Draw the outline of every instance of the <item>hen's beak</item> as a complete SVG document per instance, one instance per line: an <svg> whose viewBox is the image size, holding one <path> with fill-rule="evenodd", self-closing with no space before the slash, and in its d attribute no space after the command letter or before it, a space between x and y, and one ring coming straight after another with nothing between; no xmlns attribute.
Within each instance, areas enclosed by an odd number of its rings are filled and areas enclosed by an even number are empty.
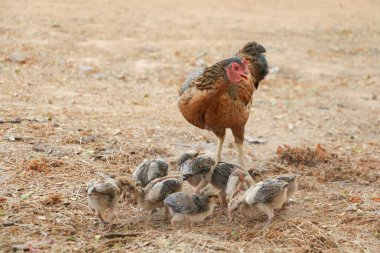
<svg viewBox="0 0 380 253"><path fill-rule="evenodd" d="M240 75L244 80L248 80L248 76L246 74L242 74Z"/></svg>

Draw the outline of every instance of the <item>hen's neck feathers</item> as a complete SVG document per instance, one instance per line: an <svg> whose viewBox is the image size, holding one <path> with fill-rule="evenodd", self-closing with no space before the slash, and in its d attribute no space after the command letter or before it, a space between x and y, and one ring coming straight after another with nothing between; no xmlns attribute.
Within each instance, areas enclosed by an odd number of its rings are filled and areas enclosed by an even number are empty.
<svg viewBox="0 0 380 253"><path fill-rule="evenodd" d="M203 73L195 82L196 87L200 90L214 90L219 94L220 92L220 95L224 93L228 87L228 80L225 73L225 69L229 63L226 59L222 61L217 63L209 67L205 68Z"/></svg>

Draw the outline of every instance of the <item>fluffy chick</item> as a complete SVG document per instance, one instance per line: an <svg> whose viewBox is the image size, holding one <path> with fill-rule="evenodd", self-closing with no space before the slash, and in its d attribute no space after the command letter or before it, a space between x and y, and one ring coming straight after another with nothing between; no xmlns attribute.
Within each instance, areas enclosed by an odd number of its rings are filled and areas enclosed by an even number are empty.
<svg viewBox="0 0 380 253"><path fill-rule="evenodd" d="M242 212L245 216L250 216L257 213L263 213L268 216L268 220L264 226L265 229L272 221L274 216L274 209L280 209L287 199L287 195L288 183L277 179L268 179L257 184L253 186L246 191L244 195L239 195L235 197L236 199L231 200L228 209L230 220L232 220L233 216L236 212Z"/></svg>
<svg viewBox="0 0 380 253"><path fill-rule="evenodd" d="M153 211L158 208L164 207L164 203L163 202L165 198L171 194L179 191L182 189L182 185L183 179L179 176L165 176L167 177L158 178L152 181L144 188L137 186L132 182L131 193L135 195L139 208L149 211ZM165 217L169 216L168 215L168 211L166 207L165 209L166 213L165 212ZM133 185L135 187L133 190Z"/></svg>
<svg viewBox="0 0 380 253"><path fill-rule="evenodd" d="M150 160L144 160L135 170L132 175L132 179L135 181L137 186L145 187L146 185L155 179L158 178L162 177L167 176L168 172L168 167L169 167L166 161L162 158L156 158L158 159Z"/></svg>
<svg viewBox="0 0 380 253"><path fill-rule="evenodd" d="M226 190L226 200L228 204L239 192L243 192L247 190L252 186L256 183L255 182L249 173L240 169L236 169L238 170L233 171L229 177L228 180Z"/></svg>
<svg viewBox="0 0 380 253"><path fill-rule="evenodd" d="M196 195L184 192L179 192L172 194L165 199L164 203L169 209L172 216L171 223L174 228L175 224L179 222L186 222L191 228L194 222L201 222L213 212L218 196L214 191L208 188L204 188L200 193Z"/></svg>
<svg viewBox="0 0 380 253"><path fill-rule="evenodd" d="M231 222L233 219L236 213L240 213L247 217L254 217L261 213L260 212L257 208L258 207L252 206L250 205L245 202L245 192L240 192L229 201L228 206L228 211L229 221Z"/></svg>
<svg viewBox="0 0 380 253"><path fill-rule="evenodd" d="M192 186L196 187L195 192L197 194L204 188L208 185L211 180L212 175L215 167L215 161L210 155L204 154L195 151L191 151L182 155L179 160L178 165L182 175L183 179L188 181Z"/></svg>
<svg viewBox="0 0 380 253"><path fill-rule="evenodd" d="M118 201L120 194L124 191L130 190L129 185L132 182L129 178L122 176L114 179L109 177L104 179L103 181L95 182L89 182L87 189L87 198L89 207L93 210L100 220L105 224L106 222L102 216L102 212L110 208L110 228L112 225L112 223L115 218L114 209Z"/></svg>
<svg viewBox="0 0 380 253"><path fill-rule="evenodd" d="M252 185L254 184L252 177L239 166L231 163L219 162L216 166L212 174L211 183L215 188L219 190L219 196L222 202L226 206L230 199L240 191L248 189Z"/></svg>
<svg viewBox="0 0 380 253"><path fill-rule="evenodd" d="M285 182L288 183L287 197L287 201L297 192L298 188L298 184L297 179L298 179L298 175L294 174L288 174L284 175L281 175L274 178Z"/></svg>

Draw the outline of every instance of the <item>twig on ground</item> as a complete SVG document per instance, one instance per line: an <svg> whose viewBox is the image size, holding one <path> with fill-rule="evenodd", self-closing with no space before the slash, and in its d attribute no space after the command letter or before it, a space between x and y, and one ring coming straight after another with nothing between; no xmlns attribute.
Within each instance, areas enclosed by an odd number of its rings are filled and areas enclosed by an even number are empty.
<svg viewBox="0 0 380 253"><path fill-rule="evenodd" d="M141 233L118 233L114 232L116 233L108 233L104 235L103 234L103 238L112 239L112 238L123 237L133 237L143 234Z"/></svg>

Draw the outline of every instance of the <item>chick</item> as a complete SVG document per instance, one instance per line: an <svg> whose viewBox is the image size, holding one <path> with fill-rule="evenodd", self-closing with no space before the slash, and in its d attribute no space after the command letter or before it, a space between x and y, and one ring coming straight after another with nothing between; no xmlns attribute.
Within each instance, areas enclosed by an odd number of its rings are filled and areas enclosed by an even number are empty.
<svg viewBox="0 0 380 253"><path fill-rule="evenodd" d="M157 178L167 176L168 172L168 167L169 167L166 161L162 158L157 158L159 159L149 160L144 160L135 170L132 175L132 179L136 182L136 185L144 187L150 182Z"/></svg>
<svg viewBox="0 0 380 253"><path fill-rule="evenodd" d="M268 179L257 184L253 186L246 191L244 195L238 195L229 203L228 210L230 219L231 221L235 212L242 212L244 215L249 216L256 213L263 213L268 216L268 220L264 226L265 229L272 221L274 216L274 209L281 208L287 199L287 195L288 183L277 179Z"/></svg>
<svg viewBox="0 0 380 253"><path fill-rule="evenodd" d="M252 179L256 182L262 181L261 178L261 174L258 170L254 168L250 168L249 170L248 168L248 174L251 175Z"/></svg>
<svg viewBox="0 0 380 253"><path fill-rule="evenodd" d="M172 216L171 223L174 228L175 224L179 222L185 222L188 226L192 227L194 222L201 222L213 212L218 196L214 191L208 188L204 188L200 193L196 195L183 192L179 192L172 194L165 199L164 203L169 209Z"/></svg>
<svg viewBox="0 0 380 253"><path fill-rule="evenodd" d="M131 181L129 178L122 176L114 179L110 177L106 178L102 181L98 182L89 182L87 189L87 198L89 207L93 210L100 220L105 224L106 222L102 216L102 212L110 208L110 228L112 225L112 223L116 216L113 213L119 197L123 191L129 191L130 189L129 184L130 186Z"/></svg>
<svg viewBox="0 0 380 253"><path fill-rule="evenodd" d="M211 183L215 188L219 190L219 196L222 202L226 206L230 199L232 199L233 195L242 190L246 190L252 185L254 184L252 177L239 166L235 165L235 164L223 162L219 162L216 166L212 174Z"/></svg>
<svg viewBox="0 0 380 253"><path fill-rule="evenodd" d="M288 183L287 200L287 201L297 192L298 188L298 183L297 181L298 175L292 174L288 174L284 175L281 175L274 178L285 182Z"/></svg>
<svg viewBox="0 0 380 253"><path fill-rule="evenodd" d="M139 208L149 211L153 211L158 208L165 207L164 204L163 202L166 197L171 194L181 190L183 181L181 177L177 176L168 176L159 178L152 181L144 188L135 185L133 181L130 188L130 192L135 195ZM169 216L168 215L168 211L166 207L165 210L165 217Z"/></svg>
<svg viewBox="0 0 380 253"><path fill-rule="evenodd" d="M239 212L240 213L247 217L254 217L261 213L260 212L257 207L253 205L253 206L250 205L245 202L245 192L240 192L234 196L235 197L231 199L228 204L228 215L230 223L233 220L235 213Z"/></svg>
<svg viewBox="0 0 380 253"><path fill-rule="evenodd" d="M182 175L183 179L188 181L192 186L196 187L195 192L197 195L200 191L200 190L207 186L211 179L212 174L215 167L215 160L210 156L206 154L201 154L195 151L190 151L190 152L183 154L179 160L178 164Z"/></svg>
<svg viewBox="0 0 380 253"><path fill-rule="evenodd" d="M234 196L235 196L240 192L248 190L249 188L255 184L255 182L249 173L240 169L236 169L238 170L233 171L229 177L228 180L226 190L226 200L228 204Z"/></svg>

